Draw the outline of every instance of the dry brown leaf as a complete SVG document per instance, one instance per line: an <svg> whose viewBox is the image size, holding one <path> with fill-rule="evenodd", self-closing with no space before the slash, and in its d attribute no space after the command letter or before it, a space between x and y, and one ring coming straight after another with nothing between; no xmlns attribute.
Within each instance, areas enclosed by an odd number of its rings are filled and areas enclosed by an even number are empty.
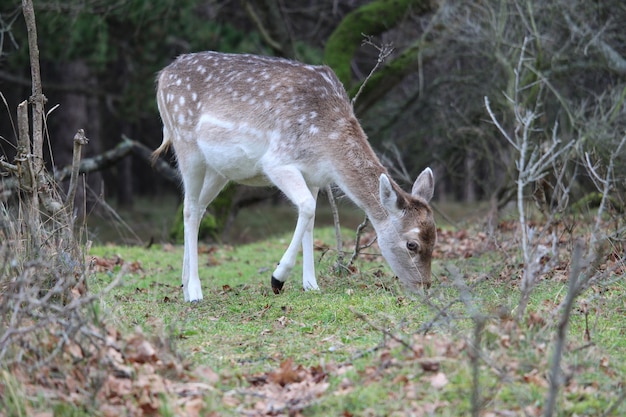
<svg viewBox="0 0 626 417"><path fill-rule="evenodd" d="M434 361L421 361L420 364L422 370L426 372L438 372L440 368L440 363L437 361L432 360Z"/></svg>
<svg viewBox="0 0 626 417"><path fill-rule="evenodd" d="M525 382L533 384L543 388L547 388L548 387L548 383L544 377L540 375L538 370L537 369L533 369L533 370L525 374L524 374L523 378Z"/></svg>
<svg viewBox="0 0 626 417"><path fill-rule="evenodd" d="M440 389L447 385L449 381L448 380L446 376L443 372L439 372L429 379L432 387L436 389Z"/></svg>
<svg viewBox="0 0 626 417"><path fill-rule="evenodd" d="M202 411L204 407L204 401L200 398L192 398L184 403L184 415L188 417L200 417Z"/></svg>
<svg viewBox="0 0 626 417"><path fill-rule="evenodd" d="M279 385L282 386L296 382L300 382L302 378L300 374L301 367L293 368L293 359L289 358L281 363L280 368L276 371L269 373L268 377L270 381Z"/></svg>
<svg viewBox="0 0 626 417"><path fill-rule="evenodd" d="M214 385L218 383L220 378L218 374L214 370L208 366L200 366L194 370L194 375L198 377L204 381L210 384Z"/></svg>
<svg viewBox="0 0 626 417"><path fill-rule="evenodd" d="M105 403L101 405L99 410L103 417L118 417L122 415L124 415L125 409L124 411L123 407L117 406L112 405L112 404Z"/></svg>
<svg viewBox="0 0 626 417"><path fill-rule="evenodd" d="M107 375L101 391L106 398L119 397L123 397L131 394L132 390L132 380L125 378L117 378L112 375Z"/></svg>
<svg viewBox="0 0 626 417"><path fill-rule="evenodd" d="M126 356L129 361L133 362L142 363L155 362L157 359L156 351L152 344L143 338L143 335L135 334L129 341L126 350Z"/></svg>

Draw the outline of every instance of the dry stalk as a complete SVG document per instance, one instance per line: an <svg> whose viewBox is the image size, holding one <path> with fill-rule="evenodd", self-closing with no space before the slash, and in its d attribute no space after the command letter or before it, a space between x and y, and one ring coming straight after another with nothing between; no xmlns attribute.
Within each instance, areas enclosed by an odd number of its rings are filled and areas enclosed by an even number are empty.
<svg viewBox="0 0 626 417"><path fill-rule="evenodd" d="M382 333L386 337L388 337L395 341L399 343L406 348L412 351L414 350L413 346L399 336L390 331L389 330L375 324L368 319L366 315L353 309L352 307L349 307L350 311L359 319L363 321L372 328Z"/></svg>
<svg viewBox="0 0 626 417"><path fill-rule="evenodd" d="M393 47L389 44L385 44L379 45L372 41L371 37L364 34L361 35L365 38L362 44L365 45L369 45L375 48L378 52L378 56L377 61L375 65L360 86L357 92L352 99L351 103L353 106L362 92L365 86L376 71L384 62L389 55L393 52Z"/></svg>
<svg viewBox="0 0 626 417"><path fill-rule="evenodd" d="M345 269L344 260L343 244L342 239L340 222L338 210L331 185L326 185L326 192L331 208L333 219L337 248L337 259L335 265L335 271L339 272Z"/></svg>
<svg viewBox="0 0 626 417"><path fill-rule="evenodd" d="M35 14L32 0L22 0L22 10L27 28L30 60L32 88L32 94L29 100L32 104L33 150L31 169L37 179L37 186L33 187L32 198L32 221L38 222L39 193L38 189L41 184L39 182L43 169L43 146L44 142L43 127L44 106L46 99L42 91L42 87L40 71L39 54Z"/></svg>
<svg viewBox="0 0 626 417"><path fill-rule="evenodd" d="M472 417L478 417L481 415L482 404L481 397L480 370L480 359L484 356L481 349L482 339L482 335L487 321L487 317L481 313L469 287L463 279L462 275L458 269L452 265L448 265L447 268L449 274L453 279L454 286L458 289L460 296L459 296L474 324L472 340L469 344L468 354L470 358L470 362L472 371L472 388L471 401Z"/></svg>
<svg viewBox="0 0 626 417"><path fill-rule="evenodd" d="M69 190L66 202L66 207L70 216L72 216L74 205L75 195L78 183L78 175L81 162L81 152L82 146L86 145L88 142L83 129L79 129L76 134L73 140L74 141L72 169L71 173Z"/></svg>
<svg viewBox="0 0 626 417"><path fill-rule="evenodd" d="M515 71L515 86L514 97L509 98L515 116L515 127L513 136L500 124L490 106L489 99L484 97L485 106L492 122L517 153L516 166L518 174L517 181L517 207L521 233L521 247L523 259L523 267L521 283L521 295L517 310L517 323L521 322L531 295L540 277L554 266L558 259L557 247L558 241L556 234L552 231L551 248L540 243L545 232L550 230L555 220L555 213L550 213L542 231L529 225L527 210L525 204L526 188L544 178L549 173L553 173L558 182L555 188L558 196L557 208L563 209L567 204L570 186L563 183L568 160L568 151L574 147L574 141L562 144L558 136L558 123L554 124L549 142L545 143L542 138L536 139L535 121L541 116L541 94L537 94L537 98L533 109L526 109L522 104L521 93L530 86L520 84L523 72L526 67L526 49L530 39L526 37L522 45L519 61Z"/></svg>
<svg viewBox="0 0 626 417"><path fill-rule="evenodd" d="M581 260L583 244L580 240L575 242L572 257L572 261L568 284L568 291L564 303L561 308L561 317L558 323L555 347L552 356L552 364L550 370L550 383L548 396L544 410L544 417L549 417L553 415L555 405L559 390L563 383L560 364L563 356L569 320L574 302L578 295L579 287L579 278L582 269Z"/></svg>
<svg viewBox="0 0 626 417"><path fill-rule="evenodd" d="M359 224L356 231L355 242L355 247L352 255L347 265L352 265L356 259L359 255L361 250L365 249L371 246L375 243L376 239L375 237L371 242L361 246L361 241L363 230L369 225L369 220L366 215L363 222Z"/></svg>

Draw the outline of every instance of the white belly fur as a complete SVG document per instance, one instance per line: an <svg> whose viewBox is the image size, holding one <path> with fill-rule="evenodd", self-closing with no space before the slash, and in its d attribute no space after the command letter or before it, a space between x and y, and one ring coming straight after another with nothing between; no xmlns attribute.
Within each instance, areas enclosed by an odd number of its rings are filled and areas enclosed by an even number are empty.
<svg viewBox="0 0 626 417"><path fill-rule="evenodd" d="M278 131L261 131L244 124L234 124L203 114L196 129L198 146L204 157L206 164L229 180L247 185L258 186L271 185L264 172L264 164L269 164L282 166L289 165L296 167L303 175L307 183L311 186L323 187L332 181L333 167L326 161L309 160L305 162L294 160L284 147L274 146L283 139Z"/></svg>

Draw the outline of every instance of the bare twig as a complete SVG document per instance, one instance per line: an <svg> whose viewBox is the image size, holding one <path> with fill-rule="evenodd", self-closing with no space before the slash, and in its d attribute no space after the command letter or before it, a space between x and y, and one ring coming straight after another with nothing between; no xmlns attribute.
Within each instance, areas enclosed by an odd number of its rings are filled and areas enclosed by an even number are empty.
<svg viewBox="0 0 626 417"><path fill-rule="evenodd" d="M39 49L38 45L36 23L34 9L32 0L22 0L22 10L27 28L31 70L32 92L30 99L32 106L33 150L32 170L36 176L38 184L42 173L43 163L43 124L44 106L46 99L42 91L39 58ZM39 186L44 184L39 184L35 188L34 186L32 195L33 201L32 209L33 209L31 221L37 221L38 215L38 203L39 199L38 192Z"/></svg>
<svg viewBox="0 0 626 417"><path fill-rule="evenodd" d="M71 173L70 182L66 204L70 217L73 210L75 195L78 183L78 175L81 159L81 152L82 146L86 145L88 142L83 129L79 129L76 134L73 140L74 140L72 169Z"/></svg>
<svg viewBox="0 0 626 417"><path fill-rule="evenodd" d="M365 79L361 84L357 92L351 100L351 104L354 105L370 78L371 78L378 68L393 51L393 47L389 44L378 45L372 41L372 39L369 35L361 34L365 38L362 44L367 45L373 46L378 52L378 56L377 61L375 65Z"/></svg>
<svg viewBox="0 0 626 417"><path fill-rule="evenodd" d="M345 268L344 263L344 256L340 222L338 210L331 185L326 185L326 192L331 208L333 219L337 248L337 259L335 265L335 270L339 271Z"/></svg>
<svg viewBox="0 0 626 417"><path fill-rule="evenodd" d="M581 270L581 260L583 245L582 241L579 240L575 242L572 257L572 262L568 284L568 290L564 304L561 308L561 317L558 324L556 342L552 357L552 363L550 371L550 386L548 396L544 410L544 417L552 417L559 389L563 383L560 367L567 334L567 330L572 309L575 300L578 295Z"/></svg>
<svg viewBox="0 0 626 417"><path fill-rule="evenodd" d="M459 291L461 300L464 304L474 324L473 336L468 353L470 357L470 361L472 370L472 393L471 398L472 412L472 416L476 417L480 416L482 407L481 400L480 370L481 346L481 340L487 317L481 313L468 285L464 282L461 272L454 266L448 264L446 268L453 279L453 283Z"/></svg>
<svg viewBox="0 0 626 417"><path fill-rule="evenodd" d="M368 226L369 220L366 215L363 222L358 225L356 232L355 243L355 247L352 255L348 264L348 265L352 265L358 256L361 250L371 246L375 242L376 238L372 240L372 241L365 245L361 246L360 242L361 240L363 230Z"/></svg>
<svg viewBox="0 0 626 417"><path fill-rule="evenodd" d="M362 313L357 311L351 307L349 307L350 311L358 318L362 320L371 327L376 330L380 332L386 336L399 343L409 350L413 351L414 349L412 345L400 337L390 331L379 326L373 323L368 319L366 315Z"/></svg>
<svg viewBox="0 0 626 417"><path fill-rule="evenodd" d="M536 134L535 122L539 118L542 105L541 94L537 94L533 109L527 109L522 104L520 94L532 85L542 86L543 79L527 85L522 85L523 71L530 67L526 62L526 49L530 40L527 36L523 42L517 66L514 71L515 79L514 97L509 99L512 103L515 120L515 128L512 136L499 122L490 106L488 98L484 99L486 109L493 123L517 152L516 166L517 170L517 207L521 232L521 249L524 262L521 283L521 295L517 310L517 323L521 322L530 298L531 293L540 277L558 260L556 251L557 243L557 236L552 231L552 248L540 244L542 232L549 230L555 219L554 213L550 213L543 230L536 229L528 225L525 203L526 188L545 177L548 172L553 172L558 180L558 195L561 200L556 205L562 210L567 203L570 186L563 184L565 167L558 173L558 166L567 167L567 153L574 145L573 140L563 145L558 136L558 122L554 124L549 142L542 136L535 138Z"/></svg>

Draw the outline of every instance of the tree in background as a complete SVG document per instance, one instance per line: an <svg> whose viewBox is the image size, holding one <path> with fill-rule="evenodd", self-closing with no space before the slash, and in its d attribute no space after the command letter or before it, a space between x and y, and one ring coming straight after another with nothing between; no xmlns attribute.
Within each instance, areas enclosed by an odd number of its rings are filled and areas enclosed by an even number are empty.
<svg viewBox="0 0 626 417"><path fill-rule="evenodd" d="M374 147L394 157L409 177L434 161L440 198L467 200L495 197L502 206L514 196L513 161L509 149L484 112L483 96L490 96L494 110L506 129L513 129L512 109L507 97L513 90L514 70L524 38L531 38L526 65L533 70L525 81L530 86L541 80L549 88L530 87L526 102L532 104L539 93L547 119L558 119L564 138L581 139L580 152L609 156L624 119L621 115L626 71L626 37L620 23L626 16L626 10L619 0L601 2L516 0L456 1L303 1L129 0L121 1L37 0L35 5L40 23L44 89L49 96L48 108L61 104L47 119L57 166L67 163L69 145L77 127L84 127L93 151L114 147L123 132L153 148L160 142L161 130L154 99L154 74L180 53L207 49L280 55L333 66L353 95L376 63L378 51L370 46L359 47L364 35L373 36L372 43L393 46L394 51L367 83L355 105ZM11 104L21 100L27 89L27 63L23 49L25 34L20 19L14 19L18 1L1 6L3 36L0 89ZM117 190L119 202L129 202L135 193L161 191L165 186L142 161L128 159L104 175L107 190ZM0 135L8 139L14 137L4 114ZM593 188L591 181L580 177L580 195ZM12 153L10 146L2 142L2 153Z"/></svg>
<svg viewBox="0 0 626 417"><path fill-rule="evenodd" d="M57 170L71 163L72 138L78 128L83 128L91 141L87 149L93 155L120 142L121 134L140 134L148 144L156 146L161 136L154 97L154 80L157 72L178 54L198 49L245 50L251 49L254 37L245 35L226 24L216 24L211 19L212 5L189 0L163 0L151 1L135 0L116 2L95 0L86 2L77 0L63 1L40 0L35 2L40 30L40 45L44 88L48 95L48 109L59 104L59 109L47 117L51 151L48 160ZM8 47L3 48L6 69L0 73L0 78L7 82L21 84L22 88L12 88L8 101L21 99L30 82L26 76L28 71L27 48L23 48L26 33L18 19L10 30L15 42ZM106 174L110 190L117 191L118 201L131 204L133 194L152 186L153 177L142 163L140 167L133 167L132 159L127 159L116 167L116 175ZM96 178L90 184L93 193L98 197L100 180ZM12 132L3 131L2 135L10 139ZM9 11L19 8L19 1L15 3Z"/></svg>

